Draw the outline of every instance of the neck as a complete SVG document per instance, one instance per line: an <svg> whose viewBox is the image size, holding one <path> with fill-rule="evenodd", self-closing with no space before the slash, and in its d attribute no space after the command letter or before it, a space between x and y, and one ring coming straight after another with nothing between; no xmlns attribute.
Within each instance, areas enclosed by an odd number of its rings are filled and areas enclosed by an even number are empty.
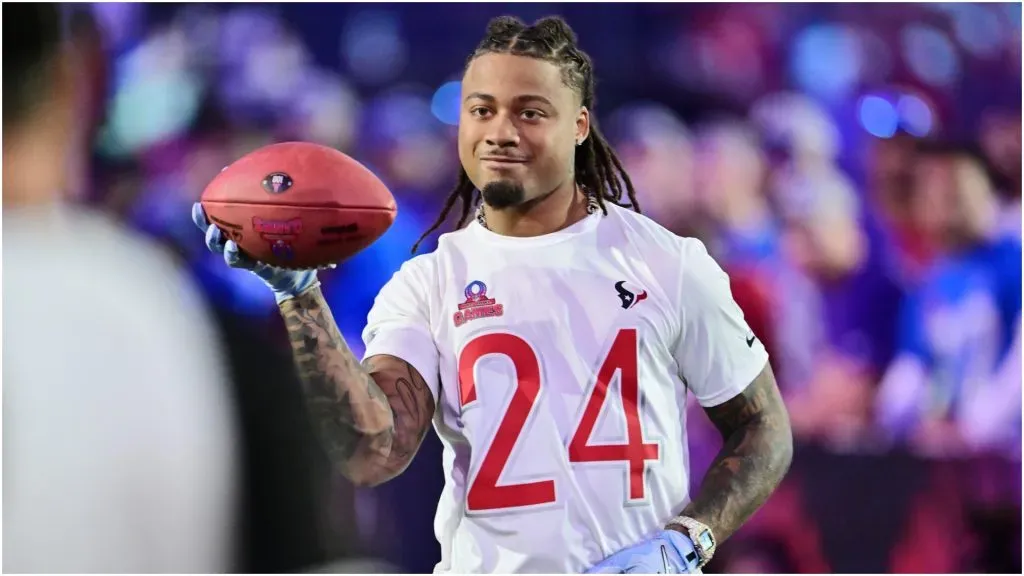
<svg viewBox="0 0 1024 576"><path fill-rule="evenodd" d="M50 129L45 122L32 122L19 127L14 131L5 130L3 146L3 208L16 208L24 206L53 203L61 200L66 183L67 135Z"/></svg>
<svg viewBox="0 0 1024 576"><path fill-rule="evenodd" d="M992 234L986 234L985 232L977 231L961 230L946 234L940 241L941 250L948 255L955 255L970 251L980 245L984 244L992 239Z"/></svg>
<svg viewBox="0 0 1024 576"><path fill-rule="evenodd" d="M588 215L588 201L586 195L576 185L574 181L569 181L550 193L517 206L501 209L495 209L485 204L484 210L487 226L492 232L503 235L517 237L528 237L545 235L565 228L579 221Z"/></svg>

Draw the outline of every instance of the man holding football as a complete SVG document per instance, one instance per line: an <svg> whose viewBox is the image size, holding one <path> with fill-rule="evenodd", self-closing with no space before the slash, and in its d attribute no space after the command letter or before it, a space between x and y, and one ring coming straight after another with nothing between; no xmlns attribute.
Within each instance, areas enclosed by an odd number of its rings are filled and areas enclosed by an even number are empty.
<svg viewBox="0 0 1024 576"><path fill-rule="evenodd" d="M432 423L443 443L446 481L434 524L443 553L436 572L697 572L769 496L787 471L792 455L791 427L763 346L749 329L731 295L728 278L697 240L677 236L640 214L631 182L593 121L594 79L592 64L564 20L547 17L531 26L504 16L491 22L486 36L469 59L463 79L458 145L463 170L432 232L460 200L459 230L442 236L436 251L408 260L379 293L364 332L366 359L358 361L341 337L313 271L285 271L251 261L194 207L194 216L211 249L223 253L229 265L249 269L265 280L277 297L321 440L338 468L357 485L377 485L404 471ZM724 445L696 495L690 497L685 417L687 393L692 392L724 436Z"/></svg>

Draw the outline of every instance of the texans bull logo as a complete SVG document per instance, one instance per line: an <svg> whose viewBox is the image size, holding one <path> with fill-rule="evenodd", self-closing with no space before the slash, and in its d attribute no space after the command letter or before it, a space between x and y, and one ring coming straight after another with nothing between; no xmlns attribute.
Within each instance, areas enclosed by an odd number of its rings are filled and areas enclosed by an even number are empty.
<svg viewBox="0 0 1024 576"><path fill-rule="evenodd" d="M641 289L632 285L627 285L626 281L620 281L614 284L623 309L630 309L648 297L646 290Z"/></svg>

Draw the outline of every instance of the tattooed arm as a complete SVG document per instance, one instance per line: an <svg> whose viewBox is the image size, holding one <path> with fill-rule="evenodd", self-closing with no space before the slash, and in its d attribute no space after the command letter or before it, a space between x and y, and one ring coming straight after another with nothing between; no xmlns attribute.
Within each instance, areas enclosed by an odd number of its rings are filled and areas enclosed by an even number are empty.
<svg viewBox="0 0 1024 576"><path fill-rule="evenodd" d="M733 534L768 497L777 486L788 468L791 459L792 447L788 418L769 364L765 363L765 367L743 391L721 404L706 399L708 413L723 435L726 442L705 478L697 495L680 514L689 518L674 519L656 535L614 553L588 569L587 573L601 574L642 573L700 573L700 569L707 560L710 543L699 534L691 535L685 525L692 519L708 527L719 544Z"/></svg>
<svg viewBox="0 0 1024 576"><path fill-rule="evenodd" d="M788 414L781 398L770 364L766 364L764 369L742 393L720 405L705 410L723 437L724 445L704 478L698 493L682 513L708 526L719 544L731 536L766 500L779 484L789 467L792 457L792 437Z"/></svg>
<svg viewBox="0 0 1024 576"><path fill-rule="evenodd" d="M433 396L422 376L409 363L390 355L373 355L361 365L343 339L318 286L280 304L299 374L303 382L311 419L332 463L356 485L378 485L396 476L406 468L417 450L430 425L435 406Z"/></svg>

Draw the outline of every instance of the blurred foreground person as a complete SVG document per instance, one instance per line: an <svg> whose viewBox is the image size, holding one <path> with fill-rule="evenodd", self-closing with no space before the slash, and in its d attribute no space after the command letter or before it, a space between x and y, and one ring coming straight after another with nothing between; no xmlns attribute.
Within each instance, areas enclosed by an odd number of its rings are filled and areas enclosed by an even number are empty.
<svg viewBox="0 0 1024 576"><path fill-rule="evenodd" d="M166 254L101 215L61 201L69 184L70 155L80 124L76 122L80 46L62 39L60 13L56 4L17 4L4 8L3 145L3 357L3 528L4 572L223 572L231 569L235 494L234 420L215 333L197 293Z"/></svg>
<svg viewBox="0 0 1024 576"><path fill-rule="evenodd" d="M83 121L81 96L88 100L97 82L86 73L101 64L88 59L103 57L88 26L75 26L73 38L62 40L57 6L40 4L8 6L4 26L4 321L4 570L16 572L293 572L310 570L340 572L387 571L388 567L367 563L340 563L351 542L339 528L351 519L337 500L325 454L317 449L290 357L243 320L221 309L206 310L198 292L170 255L105 215L67 201L83 183L67 166L81 166L93 117Z"/></svg>

